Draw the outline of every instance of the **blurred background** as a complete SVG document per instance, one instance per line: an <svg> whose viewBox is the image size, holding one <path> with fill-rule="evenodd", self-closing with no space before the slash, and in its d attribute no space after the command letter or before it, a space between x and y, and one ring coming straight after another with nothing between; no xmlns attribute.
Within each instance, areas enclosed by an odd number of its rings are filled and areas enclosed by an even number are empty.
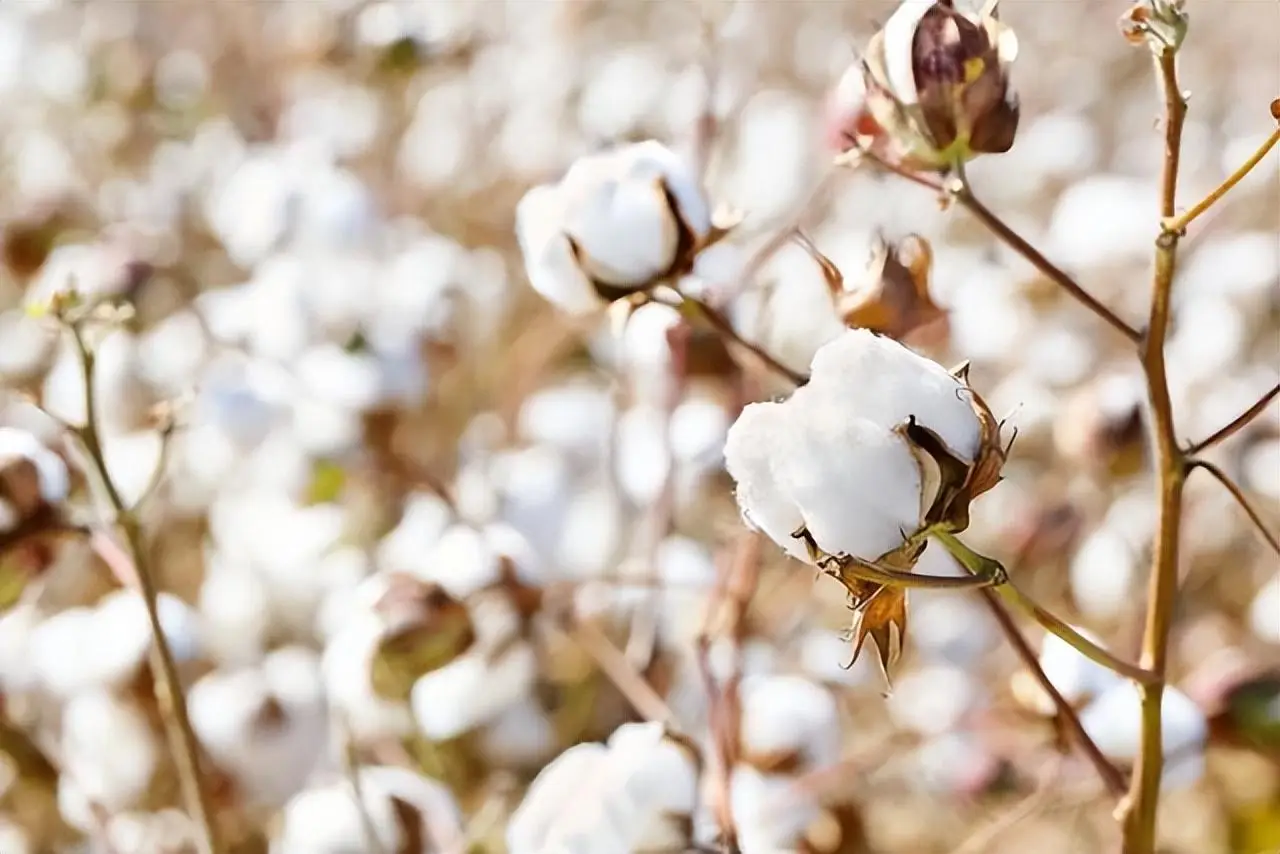
<svg viewBox="0 0 1280 854"><path fill-rule="evenodd" d="M850 667L841 588L744 535L720 459L725 432L743 403L786 390L701 327L681 332L677 378L668 320L642 309L620 336L605 318L566 319L529 289L513 235L514 205L532 185L556 179L577 156L615 142L656 138L685 151L714 128L706 180L712 199L747 215L729 240L751 253L797 221L856 289L876 239L920 235L933 244L932 298L945 314L914 343L946 365L970 360L972 384L1018 433L1002 484L975 504L970 544L1004 561L1037 597L1129 658L1137 655L1155 510L1142 421L1143 380L1122 341L969 218L901 179L829 168L822 118L826 94L893 7L883 2L618 0L167 0L10 0L0 7L0 424L32 433L71 464L70 509L102 520L78 456L48 413L75 424L85 417L82 367L67 337L27 308L68 287L130 305L132 316L96 336L95 392L107 466L127 501L148 497L139 512L220 822L233 850L285 852L543 851L510 823L531 779L569 745L607 738L622 723L666 715L711 764L727 708L738 718L736 759L797 798L790 838L753 851L1093 854L1116 845L1111 807L1090 767L1070 751L978 599L914 592L904 658L887 682L871 653ZM183 852L190 843L149 675L146 615L103 536L42 536L4 553L0 647L0 852ZM1018 32L1022 124L1012 152L975 161L970 173L977 195L1136 327L1146 318L1160 148L1150 58L1118 35L1119 2L1005 0L1002 17ZM1188 726L1207 761L1165 793L1162 840L1168 854L1280 851L1280 562L1217 482L1194 475L1187 490L1181 598L1172 642L1175 682L1192 702ZM1280 379L1280 159L1272 156L1193 228L1181 254L1168 361L1180 436L1198 440L1230 421ZM1280 94L1280 5L1270 0L1192 0L1181 78L1191 94L1179 201L1189 206L1244 161L1275 126L1266 106ZM738 331L798 369L840 323L810 256L788 243L744 282L714 282ZM1237 481L1272 531L1280 524L1280 402L1209 455ZM1077 696L1092 731L1121 765L1136 747L1136 716L1094 708L1086 688ZM553 802L587 809L608 787L559 775ZM708 770L703 808L684 816L704 845L717 828L716 775ZM178 428L162 439L154 407L175 404ZM601 840L572 851L622 851Z"/></svg>

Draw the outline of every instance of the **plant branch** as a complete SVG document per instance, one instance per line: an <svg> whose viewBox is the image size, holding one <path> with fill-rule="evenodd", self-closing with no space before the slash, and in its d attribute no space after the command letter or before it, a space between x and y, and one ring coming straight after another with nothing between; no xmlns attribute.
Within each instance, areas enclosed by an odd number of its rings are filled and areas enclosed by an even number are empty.
<svg viewBox="0 0 1280 854"><path fill-rule="evenodd" d="M1165 217L1160 225L1165 232L1180 234L1184 233L1189 224L1202 215L1254 169L1280 141L1280 127L1277 127L1246 161L1203 199L1181 215Z"/></svg>
<svg viewBox="0 0 1280 854"><path fill-rule="evenodd" d="M984 602L1021 661L1052 701L1058 715L1075 740L1080 750L1096 770L1108 792L1118 798L1127 791L1127 782L1122 774L1102 753L1083 727L1075 710L1061 694L1045 673L1036 654L1005 607L992 590L982 590L981 594Z"/></svg>
<svg viewBox="0 0 1280 854"><path fill-rule="evenodd" d="M1223 441L1245 427L1265 409L1280 393L1280 383L1277 383L1256 402L1229 423L1206 438L1189 446L1184 453L1189 456L1197 454Z"/></svg>
<svg viewBox="0 0 1280 854"><path fill-rule="evenodd" d="M200 830L199 847L203 854L221 854L222 850L213 816L211 801L199 768L200 748L189 718L174 658L163 630L158 610L158 592L148 559L140 523L133 509L126 505L108 470L99 431L94 383L95 356L79 323L68 324L83 372L85 424L76 431L124 537L150 625L153 640L150 661L156 692L184 799L192 820Z"/></svg>
<svg viewBox="0 0 1280 854"><path fill-rule="evenodd" d="M1255 528L1275 553L1280 557L1280 538L1268 529L1257 510L1253 507L1237 484L1223 470L1213 463L1200 459L1188 460L1188 469L1201 468L1211 475L1221 483L1235 499L1248 516Z"/></svg>
<svg viewBox="0 0 1280 854"><path fill-rule="evenodd" d="M1034 601L1014 585L998 562L974 551L948 531L935 529L931 533L967 571L974 574L992 575L991 565L998 566L1004 582L989 589L1007 604L1030 617L1050 633L1054 634L1087 658L1116 673L1142 684L1158 681L1158 677L1153 673L1119 658L1109 651L1090 640Z"/></svg>
<svg viewBox="0 0 1280 854"><path fill-rule="evenodd" d="M1155 683L1139 685L1142 711L1142 737L1129 794L1119 814L1123 822L1123 854L1153 854L1156 842L1156 818L1163 767L1162 700L1168 661L1168 640L1175 613L1178 584L1178 560L1183 491L1187 467L1177 440L1166 372L1164 348L1169 325L1179 233L1163 232L1156 242L1150 316L1140 355L1146 379L1156 453L1159 506L1158 532L1153 552L1140 663L1159 677ZM1176 44L1170 43L1156 50L1156 65L1165 103L1163 160L1160 202L1161 220L1174 216L1186 102L1177 80Z"/></svg>
<svg viewBox="0 0 1280 854"><path fill-rule="evenodd" d="M1026 259L1042 273L1131 342L1138 343L1142 340L1142 335L1084 289L1068 274L1053 263L1002 219L977 198L961 172L957 176L951 191L954 198L1000 239Z"/></svg>
<svg viewBox="0 0 1280 854"><path fill-rule="evenodd" d="M701 300L682 295L684 304L689 306L718 334L727 341L745 349L750 352L769 369L787 379L797 386L804 386L809 380L808 374L789 368L758 345L743 338L733 327L730 321L716 309Z"/></svg>

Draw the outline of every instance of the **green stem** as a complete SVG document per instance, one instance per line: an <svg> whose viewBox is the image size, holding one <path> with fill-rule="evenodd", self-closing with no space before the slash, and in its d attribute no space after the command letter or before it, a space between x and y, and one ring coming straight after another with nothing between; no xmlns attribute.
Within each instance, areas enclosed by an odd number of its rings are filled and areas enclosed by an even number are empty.
<svg viewBox="0 0 1280 854"><path fill-rule="evenodd" d="M997 568L1006 581L991 589L1005 603L1032 618L1047 631L1055 635L1089 659L1119 674L1142 684L1148 684L1159 680L1155 674L1121 659L1090 640L1027 596L1010 581L1002 565L990 558L975 552L951 533L944 530L934 530L933 535L965 569L977 576L990 578Z"/></svg>

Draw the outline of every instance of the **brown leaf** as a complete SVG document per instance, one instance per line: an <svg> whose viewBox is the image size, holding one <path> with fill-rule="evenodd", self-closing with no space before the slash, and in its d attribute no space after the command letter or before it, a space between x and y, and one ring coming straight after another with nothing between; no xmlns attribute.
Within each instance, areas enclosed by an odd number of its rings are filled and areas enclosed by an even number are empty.
<svg viewBox="0 0 1280 854"><path fill-rule="evenodd" d="M932 263L932 249L924 238L912 233L894 245L880 238L874 247L860 287L840 294L836 309L847 327L864 328L901 341L917 330L945 318L945 314L932 300L929 289L929 281Z"/></svg>

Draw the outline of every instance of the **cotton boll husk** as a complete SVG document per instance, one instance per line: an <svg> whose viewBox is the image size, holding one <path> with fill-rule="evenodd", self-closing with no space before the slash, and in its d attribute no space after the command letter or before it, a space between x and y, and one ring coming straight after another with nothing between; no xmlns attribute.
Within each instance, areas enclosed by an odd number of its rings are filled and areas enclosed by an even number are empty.
<svg viewBox="0 0 1280 854"><path fill-rule="evenodd" d="M90 690L72 697L64 707L62 718L61 753L64 771L89 800L110 811L119 811L134 805L147 791L160 758L161 747L143 712L126 701L99 690Z"/></svg>
<svg viewBox="0 0 1280 854"><path fill-rule="evenodd" d="M460 843L458 831L462 817L452 795L440 784L406 769L382 766L359 768L360 799L356 796L350 781L344 780L307 790L294 797L284 809L282 826L277 841L281 854L345 854L367 850L366 821L371 824L381 849L391 851L399 850L406 842L400 823L402 817L392 799L401 802L414 810L422 826L421 836L430 842L427 851L452 850Z"/></svg>
<svg viewBox="0 0 1280 854"><path fill-rule="evenodd" d="M528 642L518 641L492 661L487 651L474 648L448 664L419 678L414 684L410 698L410 705L419 730L431 740L444 740L458 736L490 721L526 696L533 686L537 671L536 655Z"/></svg>
<svg viewBox="0 0 1280 854"><path fill-rule="evenodd" d="M972 462L977 456L981 439L982 427L965 386L939 364L923 357L891 339L860 329L849 331L819 349L812 362L812 381L806 388L821 389L841 402L851 414L888 429L901 425L911 416L938 435L956 455L966 462Z"/></svg>
<svg viewBox="0 0 1280 854"><path fill-rule="evenodd" d="M1204 774L1204 748L1208 727L1204 713L1188 696L1174 687L1166 687L1162 698L1162 743L1166 764L1161 786L1176 788L1192 785ZM1128 682L1117 682L1080 711L1080 723L1103 754L1116 761L1135 762L1141 743L1141 700L1136 686Z"/></svg>
<svg viewBox="0 0 1280 854"><path fill-rule="evenodd" d="M845 553L873 561L903 543L903 532L915 531L920 525L921 472L909 448L900 437L872 423L850 417L844 401L830 397L814 387L801 388L786 405L791 405L793 422L776 441L774 471L779 485L800 509L806 527L819 546L830 554Z"/></svg>
<svg viewBox="0 0 1280 854"><path fill-rule="evenodd" d="M748 766L739 764L731 772L729 788L731 810L743 854L763 854L795 850L808 826L819 816L821 809L816 799L793 792L795 778L788 775L762 773Z"/></svg>
<svg viewBox="0 0 1280 854"><path fill-rule="evenodd" d="M236 671L215 671L193 685L187 698L193 730L216 763L233 774L248 798L265 805L280 805L302 786L324 752L327 724L323 692L320 677L319 662L313 652L299 647L285 647L268 655L260 666Z"/></svg>
<svg viewBox="0 0 1280 854"><path fill-rule="evenodd" d="M840 727L837 707L834 698L827 689L802 677L789 675L756 675L743 678L740 690L741 713L740 740L745 755L759 761L796 755L804 767L813 767L831 763L838 759L840 747Z"/></svg>

